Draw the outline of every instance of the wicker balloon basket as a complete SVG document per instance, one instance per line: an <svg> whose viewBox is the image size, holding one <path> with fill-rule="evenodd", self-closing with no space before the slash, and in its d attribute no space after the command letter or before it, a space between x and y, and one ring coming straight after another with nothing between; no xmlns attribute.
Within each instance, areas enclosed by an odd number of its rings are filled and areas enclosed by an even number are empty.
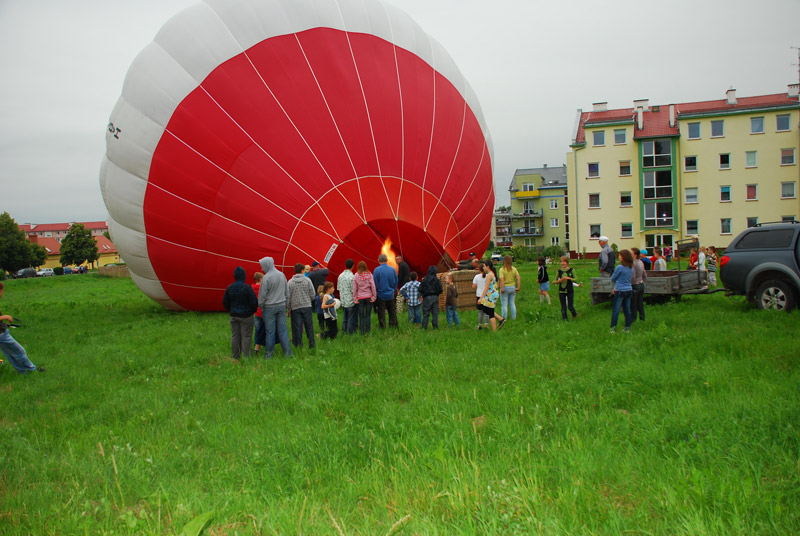
<svg viewBox="0 0 800 536"><path fill-rule="evenodd" d="M458 292L458 309L474 309L476 304L475 290L472 286L472 282L474 278L479 272L475 270L462 270L458 271L452 271L438 274L444 290L439 299L439 310L445 310L446 300L446 284L445 280L448 273L451 274Z"/></svg>

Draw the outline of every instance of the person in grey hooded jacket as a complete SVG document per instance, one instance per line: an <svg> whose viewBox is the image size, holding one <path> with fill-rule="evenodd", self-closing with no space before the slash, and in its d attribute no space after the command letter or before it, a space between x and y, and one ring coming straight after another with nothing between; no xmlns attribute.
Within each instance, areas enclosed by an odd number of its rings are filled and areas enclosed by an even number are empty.
<svg viewBox="0 0 800 536"><path fill-rule="evenodd" d="M276 334L286 357L292 357L292 351L289 341L286 319L287 315L287 306L288 290L287 281L283 274L275 268L273 257L263 257L259 262L264 273L261 284L258 300L258 305L261 309L266 330L267 338L264 357L268 359L272 357L275 345Z"/></svg>
<svg viewBox="0 0 800 536"><path fill-rule="evenodd" d="M227 287L224 294L222 303L225 310L229 312L232 336L231 340L232 358L239 359L242 354L247 358L250 354L254 322L253 316L258 307L254 290L245 282L246 274L244 268L237 266L234 272L234 282Z"/></svg>

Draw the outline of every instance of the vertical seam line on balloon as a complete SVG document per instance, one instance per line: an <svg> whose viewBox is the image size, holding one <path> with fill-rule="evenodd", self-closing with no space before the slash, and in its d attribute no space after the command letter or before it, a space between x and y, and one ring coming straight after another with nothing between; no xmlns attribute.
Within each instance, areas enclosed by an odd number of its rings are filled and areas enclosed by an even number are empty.
<svg viewBox="0 0 800 536"><path fill-rule="evenodd" d="M251 141L255 145L266 155L288 176L309 198L313 199L313 197L281 164L263 147L225 110L222 106L206 89L203 85L199 85L200 88L214 103Z"/></svg>
<svg viewBox="0 0 800 536"><path fill-rule="evenodd" d="M220 218L252 231L277 240L288 243L287 240L272 235L244 224L244 223L234 220L212 210L195 203L176 194L154 183L150 182L148 184L186 203L196 207ZM309 224L306 224L312 227L334 239L337 238L326 231Z"/></svg>
<svg viewBox="0 0 800 536"><path fill-rule="evenodd" d="M397 48L393 25L385 4L381 3L381 5L388 21L391 37L392 48L397 79L400 113L401 171L400 175L404 178L405 152L405 138L404 107L402 86L397 55ZM401 181L397 199L395 215L396 222L399 217L400 207L400 202L402 198L402 192L404 183ZM402 245L398 236L398 242L401 247ZM398 234L399 236L399 224L398 227Z"/></svg>
<svg viewBox="0 0 800 536"><path fill-rule="evenodd" d="M462 142L465 125L467 105L465 100L463 104L462 123L459 139L453 161L446 180L437 199L437 204L432 213L428 223L429 223L432 218L435 211L441 203L441 197L444 193L446 189L453 172L454 167L459 155Z"/></svg>
<svg viewBox="0 0 800 536"><path fill-rule="evenodd" d="M359 176L349 151L346 145L336 120L314 70L299 39L299 37L295 32L294 36L300 48L307 65L314 79L318 89L336 129L338 135L343 148L353 171L353 176ZM366 224L366 216L364 207L363 198L359 183L357 183L362 212L361 217L362 221Z"/></svg>
<svg viewBox="0 0 800 536"><path fill-rule="evenodd" d="M461 232L465 232L476 220L479 217L489 201L493 196L487 196L483 206L478 210L472 220L463 227L461 228ZM452 240L446 245L448 245L454 240ZM490 229L491 232L491 226Z"/></svg>
<svg viewBox="0 0 800 536"><path fill-rule="evenodd" d="M486 144L484 143L480 161L479 162L476 171L470 184L465 190L461 200L452 212L453 213L457 212L460 207L463 203L471 189L481 169L487 149Z"/></svg>
<svg viewBox="0 0 800 536"><path fill-rule="evenodd" d="M248 54L244 51L244 55L274 100L297 133L299 135L319 166L328 179L332 186L335 188L337 187L327 170L317 156L315 151L311 147L306 139L274 93L261 74L253 63ZM344 200L356 214L358 214L356 210L343 194ZM329 218L325 214L325 216L338 238L338 233Z"/></svg>
<svg viewBox="0 0 800 536"><path fill-rule="evenodd" d="M432 112L432 120L430 140L423 179L423 189L425 189L427 180L432 149L436 120L436 70L434 66L435 64L435 53L430 36L427 36L431 49L431 69L433 85ZM423 231L427 232L427 227L425 224L425 199L423 195L422 205Z"/></svg>
<svg viewBox="0 0 800 536"><path fill-rule="evenodd" d="M378 173L385 196L394 217L397 218L395 209L392 205L385 185L383 181L380 159L378 152L374 131L368 104L362 81L355 56L353 50L349 32L346 32L347 41L353 63L359 83L363 101L373 143Z"/></svg>

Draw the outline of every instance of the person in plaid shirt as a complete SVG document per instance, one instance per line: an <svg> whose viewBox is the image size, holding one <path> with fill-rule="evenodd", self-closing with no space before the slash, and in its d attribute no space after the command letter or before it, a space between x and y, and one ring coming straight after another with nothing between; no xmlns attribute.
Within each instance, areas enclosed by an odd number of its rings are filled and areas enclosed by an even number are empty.
<svg viewBox="0 0 800 536"><path fill-rule="evenodd" d="M411 272L409 275L409 281L398 290L408 301L408 322L414 324L421 325L421 313L422 303L419 291L420 283L417 279L419 275L415 272Z"/></svg>

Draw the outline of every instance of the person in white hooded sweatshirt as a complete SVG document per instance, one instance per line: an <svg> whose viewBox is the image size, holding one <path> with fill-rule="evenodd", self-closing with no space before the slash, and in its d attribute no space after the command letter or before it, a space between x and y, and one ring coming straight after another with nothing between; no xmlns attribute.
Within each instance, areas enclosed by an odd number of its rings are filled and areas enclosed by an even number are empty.
<svg viewBox="0 0 800 536"><path fill-rule="evenodd" d="M259 262L264 273L258 298L258 305L262 309L263 319L265 325L267 338L264 357L268 359L272 357L275 345L276 334L286 357L292 357L292 350L290 344L286 320L287 314L287 308L288 290L287 281L283 274L275 268L273 257L263 257Z"/></svg>

